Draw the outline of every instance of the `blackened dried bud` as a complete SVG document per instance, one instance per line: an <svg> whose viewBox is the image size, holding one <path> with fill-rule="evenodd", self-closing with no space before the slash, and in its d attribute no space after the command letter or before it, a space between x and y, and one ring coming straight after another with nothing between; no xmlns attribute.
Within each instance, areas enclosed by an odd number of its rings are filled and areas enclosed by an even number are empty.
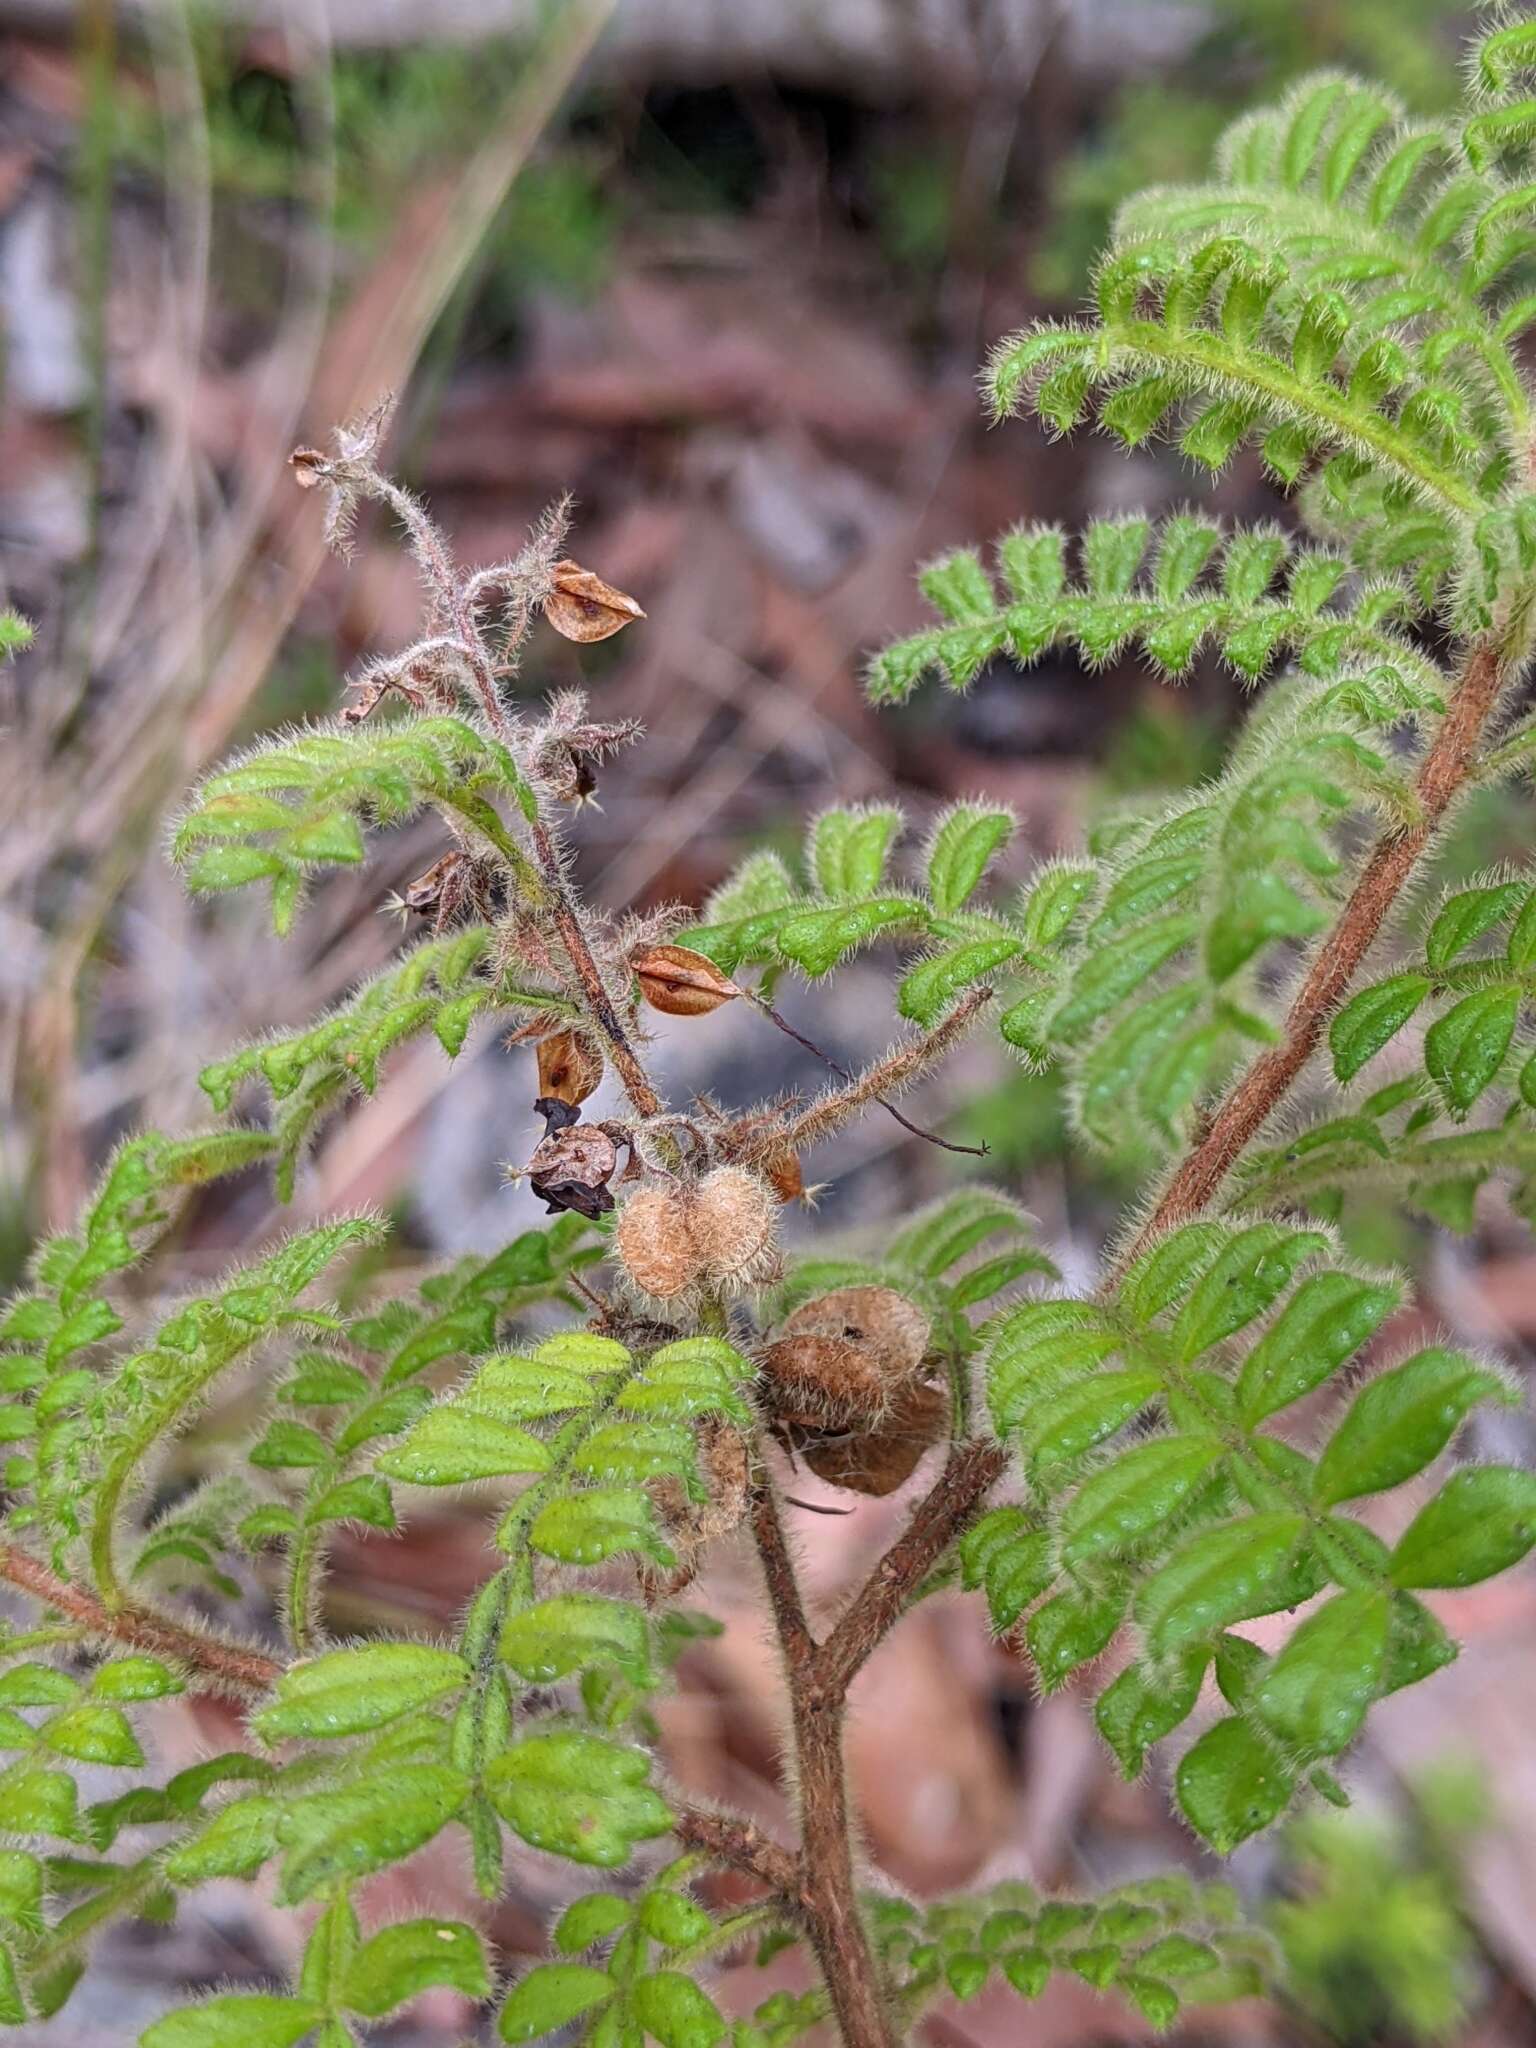
<svg viewBox="0 0 1536 2048"><path fill-rule="evenodd" d="M608 1184L617 1168L618 1155L613 1136L600 1125L583 1123L575 1105L544 1096L534 1103L535 1111L545 1118L546 1132L528 1163L526 1174L536 1193L547 1202L547 1214L567 1210L595 1219L615 1207Z"/></svg>

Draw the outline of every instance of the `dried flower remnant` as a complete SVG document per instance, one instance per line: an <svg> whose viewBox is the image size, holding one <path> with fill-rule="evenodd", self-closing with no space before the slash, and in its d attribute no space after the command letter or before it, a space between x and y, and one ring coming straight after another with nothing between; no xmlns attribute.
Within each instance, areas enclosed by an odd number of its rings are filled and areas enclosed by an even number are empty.
<svg viewBox="0 0 1536 2048"><path fill-rule="evenodd" d="M569 558L557 562L552 570L550 588L544 600L544 614L556 631L573 642L588 644L606 640L645 615L637 601Z"/></svg>
<svg viewBox="0 0 1536 2048"><path fill-rule="evenodd" d="M540 1041L537 1052L540 1098L576 1106L587 1099L601 1083L604 1070L602 1060L588 1040L576 1032L562 1031Z"/></svg>
<svg viewBox="0 0 1536 2048"><path fill-rule="evenodd" d="M614 1209L614 1200L608 1184L617 1168L618 1156L614 1132L607 1126L581 1122L577 1108L565 1101L541 1097L533 1107L546 1120L546 1133L523 1171L537 1194L547 1203L547 1213L568 1210L594 1219Z"/></svg>
<svg viewBox="0 0 1536 2048"><path fill-rule="evenodd" d="M677 944L651 946L630 956L629 966L647 1003L660 1013L680 1017L708 1015L741 994L741 990L711 961L703 955Z"/></svg>

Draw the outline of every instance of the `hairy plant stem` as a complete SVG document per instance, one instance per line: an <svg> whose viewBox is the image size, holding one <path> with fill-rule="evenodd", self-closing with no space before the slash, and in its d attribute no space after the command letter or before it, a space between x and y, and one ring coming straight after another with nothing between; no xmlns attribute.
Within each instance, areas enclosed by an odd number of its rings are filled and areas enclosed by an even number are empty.
<svg viewBox="0 0 1536 2048"><path fill-rule="evenodd" d="M283 1673L284 1665L259 1650L202 1634L142 1608L126 1605L109 1608L82 1585L62 1580L41 1561L15 1545L0 1542L0 1577L78 1625L86 1634L164 1658L184 1668L206 1690L243 1695L266 1693Z"/></svg>
<svg viewBox="0 0 1536 2048"><path fill-rule="evenodd" d="M1420 767L1415 785L1421 815L1411 824L1389 830L1378 839L1338 919L1318 949L1287 1014L1280 1043L1261 1054L1231 1088L1165 1186L1159 1200L1130 1243L1117 1267L1120 1272L1157 1237L1200 1214L1212 1201L1226 1177L1306 1065L1349 992L1352 980L1453 802L1476 769L1477 749L1508 675L1496 646L1481 640L1470 649L1436 736Z"/></svg>
<svg viewBox="0 0 1536 2048"><path fill-rule="evenodd" d="M809 1626L774 1492L765 1475L754 1497L752 1524L785 1668L792 1723L800 1844L795 1904L814 1948L845 2048L895 2048L900 2030L860 1913L853 1857L853 1825L846 1775L844 1728L849 1685L875 1648L905 1611L939 1560L972 1520L1005 1466L1007 1456L999 1445L974 1441L953 1442L941 1474L915 1509L905 1529L882 1557L825 1638L818 1643Z"/></svg>

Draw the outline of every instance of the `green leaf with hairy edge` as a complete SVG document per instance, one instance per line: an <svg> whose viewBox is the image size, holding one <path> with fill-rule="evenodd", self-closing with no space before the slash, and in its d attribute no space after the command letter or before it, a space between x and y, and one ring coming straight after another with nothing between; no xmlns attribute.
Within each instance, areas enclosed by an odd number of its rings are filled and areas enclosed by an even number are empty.
<svg viewBox="0 0 1536 2048"><path fill-rule="evenodd" d="M999 1634L1012 1627L1024 1610L1048 1588L1055 1576L1051 1533L1020 1508L996 1509L968 1531L961 1544L962 1584L969 1590L984 1589L992 1628Z"/></svg>
<svg viewBox="0 0 1536 2048"><path fill-rule="evenodd" d="M615 1665L640 1684L649 1673L648 1630L645 1613L627 1602L587 1593L558 1594L508 1616L500 1641L500 1656L529 1684L548 1684L593 1664Z"/></svg>
<svg viewBox="0 0 1536 2048"><path fill-rule="evenodd" d="M1057 945L1066 934L1077 913L1098 885L1098 871L1091 866L1062 863L1047 866L1029 887L1021 903L1018 923L1027 948L1033 952L1047 951Z"/></svg>
<svg viewBox="0 0 1536 2048"><path fill-rule="evenodd" d="M417 1918L383 1928L361 1946L347 1966L341 1987L341 2003L367 2018L381 2018L426 1989L445 1986L476 2002L489 1996L493 1985L478 1934L464 1923Z"/></svg>
<svg viewBox="0 0 1536 2048"><path fill-rule="evenodd" d="M357 1648L332 1651L289 1668L278 1680L275 1703L257 1711L251 1718L252 1726L267 1743L294 1738L329 1740L379 1728L462 1688L472 1675L467 1661L455 1652L421 1643L370 1643Z"/></svg>
<svg viewBox="0 0 1536 2048"><path fill-rule="evenodd" d="M1425 940L1425 959L1431 971L1438 973L1512 911L1525 892L1521 884L1510 883L1464 890L1450 897L1436 915Z"/></svg>
<svg viewBox="0 0 1536 2048"><path fill-rule="evenodd" d="M1024 1447L1033 1475L1037 1477L1054 1465L1075 1459L1117 1431L1163 1390L1160 1375L1147 1369L1130 1369L1096 1374L1043 1400L1032 1412L1023 1433Z"/></svg>
<svg viewBox="0 0 1536 2048"><path fill-rule="evenodd" d="M278 1802L263 1795L236 1801L221 1809L203 1829L172 1851L165 1866L167 1876L173 1883L191 1885L222 1875L248 1879L279 1849L278 1828L283 1812Z"/></svg>
<svg viewBox="0 0 1536 2048"><path fill-rule="evenodd" d="M1463 998L1430 1026L1424 1041L1425 1066L1454 1117L1463 1117L1496 1078L1513 1039L1522 997L1518 987L1480 989Z"/></svg>
<svg viewBox="0 0 1536 2048"><path fill-rule="evenodd" d="M658 1971L637 1979L631 1994L632 2006L637 2019L662 2048L715 2048L727 2033L726 2023L709 1997L690 1977L676 1971Z"/></svg>
<svg viewBox="0 0 1536 2048"><path fill-rule="evenodd" d="M1033 1219L1008 1197L986 1187L970 1187L944 1199L923 1213L890 1241L883 1262L892 1269L906 1269L923 1279L938 1280L960 1261L1000 1232L1016 1238L1028 1235ZM844 1284L840 1278L829 1281L829 1288Z"/></svg>
<svg viewBox="0 0 1536 2048"><path fill-rule="evenodd" d="M64 1840L82 1840L74 1779L62 1772L15 1765L0 1776L0 1830L17 1835L45 1834Z"/></svg>
<svg viewBox="0 0 1536 2048"><path fill-rule="evenodd" d="M1180 1761L1175 1783L1178 1805L1193 1828L1218 1854L1229 1855L1244 1841L1270 1824L1288 1805L1296 1782L1280 1759L1244 1720L1225 1717L1206 1731Z"/></svg>
<svg viewBox="0 0 1536 2048"><path fill-rule="evenodd" d="M1328 914L1277 873L1245 873L1229 880L1217 910L1206 931L1204 952L1208 972L1218 984L1230 979L1266 945L1283 940L1302 940L1314 935L1329 923Z"/></svg>
<svg viewBox="0 0 1536 2048"><path fill-rule="evenodd" d="M454 1407L503 1422L524 1422L590 1409L598 1398L591 1384L580 1372L522 1356L492 1356L484 1362L466 1388L454 1396Z"/></svg>
<svg viewBox="0 0 1536 2048"><path fill-rule="evenodd" d="M887 896L841 907L798 912L780 923L773 937L777 953L814 979L826 975L846 956L879 937L884 932L900 927L923 927L927 917L921 906L904 897Z"/></svg>
<svg viewBox="0 0 1536 2048"><path fill-rule="evenodd" d="M1504 1381L1461 1354L1437 1347L1425 1350L1364 1385L1324 1451L1313 1477L1313 1497L1321 1507L1386 1490L1417 1474L1443 1450L1470 1409L1484 1399L1517 1406L1519 1397Z"/></svg>
<svg viewBox="0 0 1536 2048"><path fill-rule="evenodd" d="M632 1362L632 1353L617 1340L582 1330L561 1331L541 1342L533 1356L536 1363L579 1373L605 1373L626 1370Z"/></svg>
<svg viewBox="0 0 1536 2048"><path fill-rule="evenodd" d="M376 1469L387 1477L422 1486L462 1485L501 1477L546 1472L551 1458L547 1446L522 1428L481 1412L468 1401L454 1400L431 1409L414 1424L404 1439L375 1458Z"/></svg>
<svg viewBox="0 0 1536 2048"><path fill-rule="evenodd" d="M994 1424L1001 1435L1025 1422L1037 1401L1072 1380L1083 1378L1122 1346L1121 1334L1105 1314L1093 1304L1068 1300L1027 1303L1003 1316L995 1330L987 1358L987 1393Z"/></svg>
<svg viewBox="0 0 1536 2048"><path fill-rule="evenodd" d="M1513 973L1522 974L1536 964L1536 888L1527 892L1525 901L1513 923L1505 954L1506 963Z"/></svg>
<svg viewBox="0 0 1536 2048"><path fill-rule="evenodd" d="M1148 978L1196 937L1200 923L1194 913L1179 912L1136 927L1122 937L1088 954L1073 976L1066 999L1050 1021L1052 1041L1070 1043L1132 993L1140 991Z"/></svg>
<svg viewBox="0 0 1536 2048"><path fill-rule="evenodd" d="M1311 1760L1339 1754L1353 1739L1380 1690L1387 1655L1390 1603L1386 1592L1370 1589L1338 1594L1304 1620L1258 1678L1249 1695L1251 1707L1291 1754Z"/></svg>
<svg viewBox="0 0 1536 2048"><path fill-rule="evenodd" d="M195 893L221 893L247 886L253 882L281 875L284 871L284 862L276 853L249 846L226 845L209 849L189 862L184 873L185 885Z"/></svg>
<svg viewBox="0 0 1536 2048"><path fill-rule="evenodd" d="M899 1014L927 1028L935 1024L964 990L1018 956L1024 950L1019 940L1004 936L972 940L924 959L906 975L898 987L897 1006Z"/></svg>
<svg viewBox="0 0 1536 2048"><path fill-rule="evenodd" d="M526 1737L493 1761L485 1773L485 1789L504 1820L530 1845L584 1864L615 1868L628 1860L637 1842L666 1832L671 1826L671 1811L649 1783L649 1759L640 1751L588 1733L564 1732Z"/></svg>
<svg viewBox="0 0 1536 2048"><path fill-rule="evenodd" d="M880 807L871 809L833 810L823 813L813 825L809 861L822 895L833 899L867 896L881 886L888 850L901 824L901 814L893 808Z"/></svg>
<svg viewBox="0 0 1536 2048"><path fill-rule="evenodd" d="M306 1519L310 1525L349 1521L388 1531L395 1530L397 1523L391 1495L383 1480L372 1475L360 1475L329 1489L311 1508Z"/></svg>
<svg viewBox="0 0 1536 2048"><path fill-rule="evenodd" d="M1237 1622L1296 1603L1299 1559L1307 1530L1304 1518L1297 1514L1270 1511L1227 1522L1193 1536L1141 1588L1136 1612L1154 1657L1166 1659L1188 1643Z"/></svg>
<svg viewBox="0 0 1536 2048"><path fill-rule="evenodd" d="M1403 1588L1460 1587L1476 1583L1520 1561L1536 1541L1536 1475L1510 1467L1489 1465L1456 1472L1418 1514L1392 1553L1390 1568L1392 1583Z"/></svg>
<svg viewBox="0 0 1536 2048"><path fill-rule="evenodd" d="M140 2038L140 2048L293 2048L325 2018L324 2007L314 2001L263 1994L230 1994L171 2012L145 2029Z"/></svg>
<svg viewBox="0 0 1536 2048"><path fill-rule="evenodd" d="M927 859L928 892L936 910L947 916L960 910L976 889L991 862L1013 834L1016 825L1010 811L961 802L950 809L940 819L932 837Z"/></svg>
<svg viewBox="0 0 1536 2048"><path fill-rule="evenodd" d="M1295 1230L1280 1223L1260 1222L1238 1232L1199 1278L1174 1323L1172 1335L1179 1358L1187 1363L1247 1325L1278 1299L1306 1259L1329 1248L1327 1239L1319 1233Z"/></svg>
<svg viewBox="0 0 1536 2048"><path fill-rule="evenodd" d="M1387 1660L1380 1688L1383 1696L1421 1681L1457 1659L1458 1646L1438 1619L1410 1594L1398 1590L1392 1594Z"/></svg>
<svg viewBox="0 0 1536 2048"><path fill-rule="evenodd" d="M675 1556L661 1537L650 1496L635 1488L595 1488L550 1500L538 1513L529 1536L534 1548L561 1563L590 1566L627 1552L647 1557L666 1567L676 1563Z"/></svg>
<svg viewBox="0 0 1536 2048"><path fill-rule="evenodd" d="M1223 1225L1199 1221L1181 1227L1159 1239L1130 1266L1120 1288L1119 1305L1138 1325L1147 1326L1185 1297L1196 1280L1205 1272L1231 1235Z"/></svg>
<svg viewBox="0 0 1536 2048"><path fill-rule="evenodd" d="M1134 1551L1150 1536L1158 1534L1192 1496L1226 1454L1223 1443L1203 1436L1172 1436L1158 1439L1124 1452L1088 1479L1069 1500L1060 1518L1062 1558L1071 1567L1080 1567L1093 1560Z"/></svg>
<svg viewBox="0 0 1536 2048"><path fill-rule="evenodd" d="M1095 1657L1107 1647L1124 1618L1128 1601L1124 1589L1100 1592L1071 1587L1036 1608L1025 1628L1026 1641L1037 1667L1042 1689L1048 1693L1059 1688L1076 1668Z"/></svg>
<svg viewBox="0 0 1536 2048"><path fill-rule="evenodd" d="M664 1888L648 1891L641 1901L638 1923L646 1934L666 1947L681 1948L705 1938L711 1933L714 1924L706 1911L684 1893Z"/></svg>
<svg viewBox="0 0 1536 2048"><path fill-rule="evenodd" d="M80 1762L117 1767L134 1767L144 1764L143 1752L126 1717L115 1707L85 1702L66 1708L43 1724L39 1732L46 1747Z"/></svg>
<svg viewBox="0 0 1536 2048"><path fill-rule="evenodd" d="M1430 977L1417 973L1404 973L1360 991L1340 1010L1330 1026L1329 1039L1336 1079L1345 1084L1410 1021L1433 987Z"/></svg>
<svg viewBox="0 0 1536 2048"><path fill-rule="evenodd" d="M499 2034L506 2043L523 2043L556 2031L609 2002L620 1989L615 1979L605 1972L583 1964L560 1963L541 1965L530 1971L514 1985L503 2006L499 2021Z"/></svg>
<svg viewBox="0 0 1536 2048"><path fill-rule="evenodd" d="M1140 1776L1148 1749L1182 1724L1195 1707L1210 1658L1209 1649L1201 1643L1184 1652L1169 1671L1152 1674L1133 1662L1099 1695L1094 1708L1096 1726L1116 1758L1127 1781Z"/></svg>
<svg viewBox="0 0 1536 2048"><path fill-rule="evenodd" d="M57 1705L74 1701L80 1690L78 1682L68 1674L53 1667L34 1663L27 1663L14 1667L0 1678L0 1704L10 1707Z"/></svg>
<svg viewBox="0 0 1536 2048"><path fill-rule="evenodd" d="M598 1892L584 1895L568 1906L554 1927L551 1938L554 1947L564 1954L578 1953L616 1934L629 1925L634 1916L634 1900L612 1893Z"/></svg>
<svg viewBox="0 0 1536 2048"><path fill-rule="evenodd" d="M286 1850L278 1895L284 1905L298 1904L339 1879L355 1879L403 1861L432 1838L461 1810L472 1787L467 1775L440 1763L392 1764L388 1771L338 1791L319 1793L293 1801L282 1810L278 1825L279 1841Z"/></svg>
<svg viewBox="0 0 1536 2048"><path fill-rule="evenodd" d="M130 1656L113 1660L100 1666L92 1678L90 1689L95 1698L134 1701L175 1695L185 1691L184 1681L163 1662L146 1656Z"/></svg>
<svg viewBox="0 0 1536 2048"><path fill-rule="evenodd" d="M44 1866L34 1855L18 1850L0 1850L0 1920L17 1924L34 1935L41 1931L45 1882Z"/></svg>
<svg viewBox="0 0 1536 2048"><path fill-rule="evenodd" d="M1371 1284L1331 1268L1306 1278L1244 1361L1236 1385L1238 1413L1250 1428L1321 1384L1364 1344L1399 1303L1399 1290L1389 1284Z"/></svg>

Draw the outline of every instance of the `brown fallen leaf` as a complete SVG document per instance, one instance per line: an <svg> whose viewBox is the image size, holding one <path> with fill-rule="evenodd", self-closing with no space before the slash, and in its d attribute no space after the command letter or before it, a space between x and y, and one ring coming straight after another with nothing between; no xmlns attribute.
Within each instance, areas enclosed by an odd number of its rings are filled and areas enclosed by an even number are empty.
<svg viewBox="0 0 1536 2048"><path fill-rule="evenodd" d="M580 644L605 640L645 614L637 602L573 560L566 559L554 564L551 590L544 603L545 616L560 635Z"/></svg>

